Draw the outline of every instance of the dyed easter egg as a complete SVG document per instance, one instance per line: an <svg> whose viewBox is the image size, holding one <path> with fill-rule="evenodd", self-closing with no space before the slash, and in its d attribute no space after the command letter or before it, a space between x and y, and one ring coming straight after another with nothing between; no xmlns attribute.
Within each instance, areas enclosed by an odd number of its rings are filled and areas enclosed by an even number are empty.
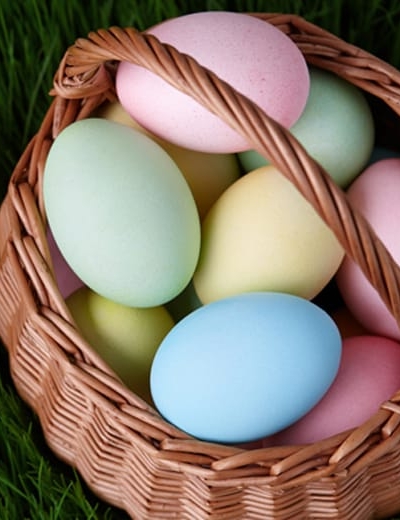
<svg viewBox="0 0 400 520"><path fill-rule="evenodd" d="M82 336L89 342L91 346L120 378L126 386L148 402L151 402L149 384L150 370L154 355L162 340L174 325L173 319L163 306L143 308L128 307L107 299L84 286L69 296L66 301L68 307Z"/></svg>
<svg viewBox="0 0 400 520"><path fill-rule="evenodd" d="M150 307L160 305L178 295L190 281L198 260L200 241L200 226L198 213L191 191L177 166L164 150L147 136L124 125L98 118L91 118L75 122L65 128L54 141L46 161L43 182L44 201L49 223L58 247L71 268L86 285L103 296L122 304L137 307Z"/></svg>
<svg viewBox="0 0 400 520"><path fill-rule="evenodd" d="M298 121L291 127L290 132L295 136L308 152L331 176L340 187L347 187L350 183L365 167L373 149L375 131L372 113L367 101L362 92L356 87L345 80L330 72L310 66L310 91L306 106ZM253 150L243 152L239 155L240 161L246 171L250 171L268 163L266 158Z"/></svg>
<svg viewBox="0 0 400 520"><path fill-rule="evenodd" d="M152 134L140 125L127 113L119 102L103 105L96 115L101 117L127 125L147 135L161 146L176 163L188 184L192 192L201 219L202 220L212 205L229 185L239 178L241 171L238 159L236 154L230 154L208 153L192 150L175 145Z"/></svg>
<svg viewBox="0 0 400 520"><path fill-rule="evenodd" d="M316 212L289 181L274 166L265 166L243 176L226 190L212 207L203 222L200 257L193 278L194 288L201 302L206 303L243 292L256 291L271 291L286 292L310 299L317 295L334 276L343 258L344 252L333 233Z"/></svg>
<svg viewBox="0 0 400 520"><path fill-rule="evenodd" d="M376 412L381 404L392 397L400 387L400 343L391 339L377 336L355 336L343 339L342 356L338 373L333 383L320 402L298 421L286 429L278 433L271 439L266 439L264 445L300 444L317 442L330 436L359 426Z"/></svg>
<svg viewBox="0 0 400 520"><path fill-rule="evenodd" d="M347 191L348 197L353 206L361 212L367 219L397 263L400 262L399 224L400 218L400 158L391 158L378 161L370 165L351 185ZM336 275L336 282L345 304L356 319L369 331L374 334L400 339L400 330L395 319L389 311L376 290L367 279L357 264L346 255Z"/></svg>
<svg viewBox="0 0 400 520"><path fill-rule="evenodd" d="M145 31L155 36L162 42L172 45L181 52L189 55L257 104L273 118L286 127L292 126L304 109L309 91L309 73L304 57L292 40L275 26L248 14L222 11L208 11L188 14L167 20ZM190 149L216 153L230 153L249 149L249 144L242 136L190 96L177 89L155 74L140 66L124 61L119 64L116 77L116 89L119 101L136 121L150 131L166 140Z"/></svg>
<svg viewBox="0 0 400 520"><path fill-rule="evenodd" d="M327 313L309 301L289 294L267 292L244 294L216 301L197 309L177 323L165 337L155 355L150 373L150 388L155 405L166 420L190 434L203 440L226 443L240 443L253 441L276 432L288 426L305 414L321 399L335 378L341 357L341 339L337 327Z"/></svg>

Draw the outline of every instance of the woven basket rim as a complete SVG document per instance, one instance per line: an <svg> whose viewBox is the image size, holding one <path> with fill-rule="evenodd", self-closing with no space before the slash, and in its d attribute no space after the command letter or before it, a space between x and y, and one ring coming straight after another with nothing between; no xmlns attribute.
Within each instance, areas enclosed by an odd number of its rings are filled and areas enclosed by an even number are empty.
<svg viewBox="0 0 400 520"><path fill-rule="evenodd" d="M42 194L42 175L47 154L54 139L72 121L88 117L102 102L115 100L114 80L115 64L121 60L129 60L150 69L206 106L240 132L290 180L332 229L349 256L354 259L377 290L395 318L400 324L400 269L366 220L350 205L343 192L308 154L292 135L219 78L170 46L159 42L155 37L131 28L110 27L92 32L85 38L79 38L66 52L54 76L53 100L39 130L22 155L12 174L7 195L1 207L0 217L8 224L0 234L3 268L11 278L0 296L3 306L10 306L10 317L6 316L0 324L0 334L10 354L11 372L19 393L38 414L47 442L58 456L77 468L99 495L128 511L145 510L146 506L122 497L110 484L107 463L116 469L121 462L119 453L114 465L99 455L98 468L89 464L87 455L71 441L71 430L62 431L60 416L67 413L55 398L65 392L69 399L68 413L78 415L83 406L76 397L81 391L86 396L89 412L85 428L95 428L88 423L105 420L109 429L101 433L109 444L112 436L126 438L126 450L135 447L149 462L186 479L198 478L216 488L263 486L281 492L342 475L354 475L393 452L399 444L400 432L400 390L379 408L370 419L358 427L310 445L273 447L251 450L196 440L164 421L154 409L123 386L115 375L80 336L55 284L45 229L46 220ZM276 26L294 41L310 64L333 72L368 93L384 101L396 114L400 114L400 72L385 62L296 15L276 13L248 13ZM44 358L30 359L23 349L28 337L38 338L38 351ZM22 302L14 311L9 301L16 298L17 291Z"/></svg>

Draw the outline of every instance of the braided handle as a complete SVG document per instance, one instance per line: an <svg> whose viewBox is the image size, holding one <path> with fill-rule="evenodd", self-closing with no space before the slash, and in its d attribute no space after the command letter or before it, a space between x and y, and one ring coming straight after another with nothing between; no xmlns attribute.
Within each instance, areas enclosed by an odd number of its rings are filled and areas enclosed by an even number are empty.
<svg viewBox="0 0 400 520"><path fill-rule="evenodd" d="M357 263L400 325L400 269L365 218L351 206L345 194L317 162L311 159L300 143L284 128L265 114L260 108L213 73L199 65L193 58L177 51L174 47L162 43L152 35L139 32L132 28L112 28L90 33L86 39L80 38L67 51L55 76L53 93L60 99L84 100L89 107L91 100L115 96L113 76L117 61L128 61L147 68L183 92L189 95L219 117L248 140L249 146L263 155L287 177L310 203L334 233L348 255ZM274 24L292 38L310 64L332 71L383 100L400 114L400 72L372 55L293 15L256 14L259 18Z"/></svg>

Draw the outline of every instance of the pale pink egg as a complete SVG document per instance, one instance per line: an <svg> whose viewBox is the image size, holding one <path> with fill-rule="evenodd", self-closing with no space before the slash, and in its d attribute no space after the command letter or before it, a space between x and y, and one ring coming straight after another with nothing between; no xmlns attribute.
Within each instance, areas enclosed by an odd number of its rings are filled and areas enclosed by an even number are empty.
<svg viewBox="0 0 400 520"><path fill-rule="evenodd" d="M381 404L392 397L400 387L400 343L394 340L378 336L355 336L343 340L342 358L338 373L332 385L322 399L310 412L288 428L264 440L263 446L313 443L346 430L359 426L376 412Z"/></svg>
<svg viewBox="0 0 400 520"><path fill-rule="evenodd" d="M47 240L54 269L57 285L62 296L65 299L76 290L84 285L82 281L71 268L62 255L56 243L50 228L47 230Z"/></svg>
<svg viewBox="0 0 400 520"><path fill-rule="evenodd" d="M214 72L237 90L248 97L284 126L289 127L295 123L303 111L308 97L310 84L309 73L304 57L289 37L271 24L247 14L221 11L210 11L190 14L167 20L147 30L163 42L172 45L182 52L190 55L202 65ZM139 66L126 62L121 62L117 70L116 87L118 97L125 110L146 129L168 141L193 150L221 153L232 153L249 149L249 145L243 137L189 96L174 88L158 76Z"/></svg>
<svg viewBox="0 0 400 520"><path fill-rule="evenodd" d="M395 158L381 160L372 164L352 183L347 192L350 202L365 216L397 263L400 263L400 237L399 233L400 211L400 159ZM359 323L372 333L400 339L400 329L392 315L389 311L376 290L366 278L356 263L346 256L336 275L337 286L347 307Z"/></svg>

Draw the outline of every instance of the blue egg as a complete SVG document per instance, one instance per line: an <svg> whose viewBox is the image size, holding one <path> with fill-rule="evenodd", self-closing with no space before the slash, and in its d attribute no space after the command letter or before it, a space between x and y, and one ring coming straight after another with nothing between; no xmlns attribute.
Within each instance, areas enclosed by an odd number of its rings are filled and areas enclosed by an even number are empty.
<svg viewBox="0 0 400 520"><path fill-rule="evenodd" d="M342 342L337 326L326 312L310 301L290 294L270 292L252 292L218 300L197 309L180 321L164 338L153 360L150 381L152 395L155 405L164 418L192 436L207 441L225 443L241 443L256 440L272 434L290 425L308 412L322 397L335 379L340 363Z"/></svg>

